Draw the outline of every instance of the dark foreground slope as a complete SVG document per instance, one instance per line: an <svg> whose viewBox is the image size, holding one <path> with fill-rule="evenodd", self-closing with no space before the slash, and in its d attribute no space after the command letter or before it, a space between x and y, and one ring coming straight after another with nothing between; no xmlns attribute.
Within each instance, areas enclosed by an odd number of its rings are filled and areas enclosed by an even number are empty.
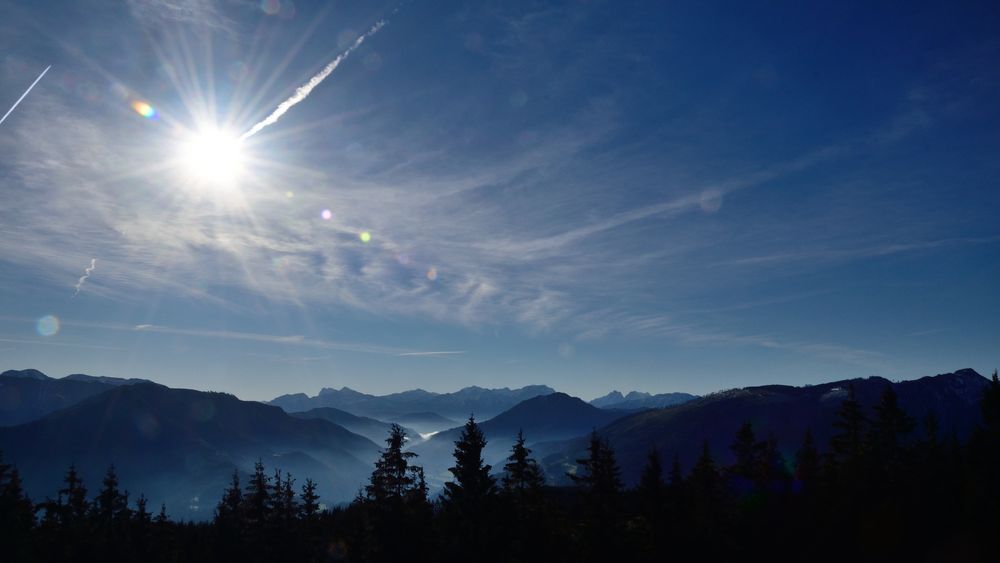
<svg viewBox="0 0 1000 563"><path fill-rule="evenodd" d="M808 428L822 449L829 441L836 412L852 385L861 404L868 413L887 386L891 385L899 398L900 406L918 421L933 411L938 418L942 437L954 433L960 438L966 438L979 419L978 401L989 380L969 368L952 373L895 383L879 377L840 381L805 387L774 385L736 389L717 393L677 406L639 413L617 420L599 431L614 447L626 482L635 484L650 448L656 447L667 467L677 455L685 471L692 466L706 441L716 459L726 464L732 461L730 446L737 430L744 421L751 422L757 435L762 438L774 437L785 459L793 459ZM547 475L556 483L567 483L566 473L575 467L575 460L583 456L587 438L582 437L559 444L548 444L537 452L543 457Z"/></svg>
<svg viewBox="0 0 1000 563"><path fill-rule="evenodd" d="M56 487L69 465L74 463L88 484L95 489L109 464L115 464L123 487L135 494L144 493L155 506L166 501L174 517L208 518L235 468L246 472L259 457L269 466L291 471L301 482L309 476L318 482L325 502L349 500L370 472L370 463L378 453L376 444L326 420L293 418L277 407L239 400L232 395L170 388L154 384L118 386L70 407L24 425L0 429L0 447L7 460L16 463L24 477L27 490L36 499L56 495Z"/></svg>

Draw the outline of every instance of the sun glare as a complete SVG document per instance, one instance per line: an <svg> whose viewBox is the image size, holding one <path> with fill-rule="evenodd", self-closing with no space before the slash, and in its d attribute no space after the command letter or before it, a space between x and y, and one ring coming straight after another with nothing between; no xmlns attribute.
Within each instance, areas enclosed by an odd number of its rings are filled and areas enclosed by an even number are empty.
<svg viewBox="0 0 1000 563"><path fill-rule="evenodd" d="M183 142L180 148L180 160L185 170L193 179L215 186L229 186L236 180L243 168L242 140L235 136L216 129L200 130Z"/></svg>

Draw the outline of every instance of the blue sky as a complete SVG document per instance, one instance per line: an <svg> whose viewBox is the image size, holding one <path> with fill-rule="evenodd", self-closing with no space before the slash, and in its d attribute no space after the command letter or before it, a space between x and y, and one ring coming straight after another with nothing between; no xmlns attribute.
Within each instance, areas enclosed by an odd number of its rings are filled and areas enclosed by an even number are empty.
<svg viewBox="0 0 1000 563"><path fill-rule="evenodd" d="M0 127L0 369L34 367L56 376L77 372L149 378L173 386L230 391L248 400L342 385L369 392L543 383L589 399L612 389L703 392L763 383L801 384L872 374L903 380L972 366L984 374L997 366L1000 341L1000 70L999 9L992 3L768 2L740 7L706 2L362 2L141 0L22 3L4 1L0 35L0 110L5 111L48 64L53 68ZM386 22L303 101L243 144L243 172L225 187L194 178L178 147L208 124L238 137L380 20ZM37 321L50 314L61 321L56 334L40 334ZM156 109L152 120L137 113L138 102ZM75 291L92 259L97 266Z"/></svg>

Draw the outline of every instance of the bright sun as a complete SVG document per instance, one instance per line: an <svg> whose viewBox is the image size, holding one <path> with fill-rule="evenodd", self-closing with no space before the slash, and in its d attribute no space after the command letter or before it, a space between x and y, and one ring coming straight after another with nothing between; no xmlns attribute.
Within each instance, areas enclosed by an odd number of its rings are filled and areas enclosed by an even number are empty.
<svg viewBox="0 0 1000 563"><path fill-rule="evenodd" d="M185 170L193 179L218 187L230 186L243 169L242 139L216 129L202 129L181 143L180 150L180 160Z"/></svg>

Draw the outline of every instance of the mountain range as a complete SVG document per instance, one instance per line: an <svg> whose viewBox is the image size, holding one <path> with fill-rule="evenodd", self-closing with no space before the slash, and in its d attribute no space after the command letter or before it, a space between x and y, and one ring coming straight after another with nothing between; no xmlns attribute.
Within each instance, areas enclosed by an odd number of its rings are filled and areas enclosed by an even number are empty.
<svg viewBox="0 0 1000 563"><path fill-rule="evenodd" d="M141 382L145 380L98 377L81 374L73 374L60 379L52 378L34 368L23 370L10 370L0 373L0 426L14 425L37 419L50 413L77 403L82 400L110 389L118 385Z"/></svg>
<svg viewBox="0 0 1000 563"><path fill-rule="evenodd" d="M315 480L326 504L350 500L365 483L392 421L413 421L442 430L423 439L413 435L425 429L409 423L409 450L419 455L413 462L423 466L433 488L450 479L454 443L460 436L462 422L473 412L488 442L483 458L499 473L518 432L522 431L551 484L567 484L566 473L575 471L575 460L583 457L588 435L594 429L613 446L626 483L634 484L651 448L656 448L667 467L676 456L688 472L705 441L719 464L731 462L729 447L740 424L750 420L759 439L773 437L787 460L792 460L808 428L822 451L831 437L836 412L851 387L868 414L889 385L898 394L900 406L918 420L933 410L937 417L941 436L967 437L979 422L978 401L988 380L971 369L896 383L876 377L804 386L767 385L722 391L662 408L620 409L608 407L659 397L654 395L614 393L590 403L543 386L493 390L474 388L441 394L418 390L378 397L346 389L326 391L300 402L289 394L268 404L240 400L229 394L170 388L141 380L76 376L54 379L32 369L0 373L0 420L13 421L0 428L0 451L21 470L28 492L37 500L55 496L67 467L74 463L94 491L108 465L114 463L124 488L147 495L153 507L165 501L174 517L207 519L235 469L245 476L259 458L268 468L292 471L300 486L307 477ZM350 408L323 406L289 414L286 410L310 405L318 400L347 404ZM357 412L381 412L385 418Z"/></svg>
<svg viewBox="0 0 1000 563"><path fill-rule="evenodd" d="M208 518L235 468L246 474L257 459L263 460L269 471L277 467L292 472L301 484L307 476L315 480L326 503L350 500L369 474L379 448L372 441L325 420L292 417L278 408L253 401L242 401L229 394L167 388L150 382L118 386L27 424L0 429L0 451L21 470L27 492L37 499L54 496L68 467L73 463L89 485L96 490L109 464L114 464L124 488L147 495L154 507L165 501L174 517Z"/></svg>
<svg viewBox="0 0 1000 563"><path fill-rule="evenodd" d="M473 386L449 393L436 393L418 389L379 396L362 393L346 387L339 389L323 388L316 397L310 397L303 393L279 396L268 403L280 407L289 412L300 412L319 407L333 407L358 416L365 416L383 420L395 420L401 416L419 412L430 412L454 420L463 420L472 414L483 420L490 418L526 399L555 392L552 388L542 385L534 385L512 390L508 388L489 389Z"/></svg>
<svg viewBox="0 0 1000 563"><path fill-rule="evenodd" d="M898 396L899 405L918 422L914 435L920 435L920 421L932 410L938 419L940 436L967 437L979 420L978 400L989 380L969 368L955 372L894 383L880 377L846 380L804 387L769 385L736 389L716 393L669 408L640 412L617 420L600 429L599 433L614 447L626 483L635 484L650 449L655 447L665 468L677 457L685 471L690 470L701 450L703 442L707 443L717 463L728 464L734 459L729 447L741 423L750 421L759 440L774 437L785 460L793 460L807 429L811 431L818 447L823 450L831 437L837 410L853 386L858 401L869 415L887 386L891 386ZM567 483L566 473L575 470L575 459L583 457L588 438L580 437L559 443L544 444L538 451L549 479L555 483Z"/></svg>
<svg viewBox="0 0 1000 563"><path fill-rule="evenodd" d="M656 409L683 403L697 398L697 396L686 393L664 393L655 395L637 391L632 391L625 395L616 390L589 402L596 407L625 410Z"/></svg>

